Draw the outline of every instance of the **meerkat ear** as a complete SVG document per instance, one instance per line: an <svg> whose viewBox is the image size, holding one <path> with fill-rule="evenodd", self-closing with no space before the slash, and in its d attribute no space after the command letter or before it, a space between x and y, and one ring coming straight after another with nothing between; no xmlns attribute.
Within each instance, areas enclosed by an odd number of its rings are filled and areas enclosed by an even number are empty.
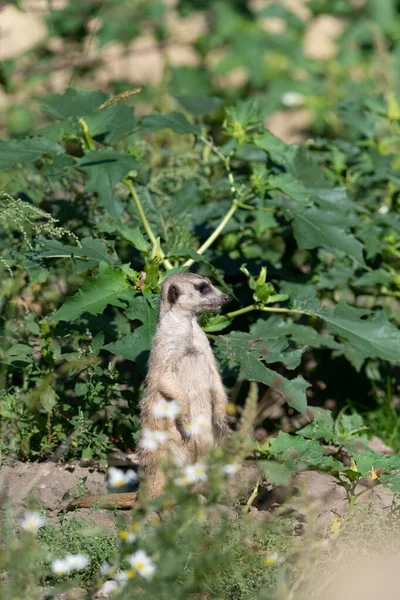
<svg viewBox="0 0 400 600"><path fill-rule="evenodd" d="M178 287L175 285L173 284L169 286L168 293L168 300L170 304L174 304L178 299L180 295L180 291Z"/></svg>

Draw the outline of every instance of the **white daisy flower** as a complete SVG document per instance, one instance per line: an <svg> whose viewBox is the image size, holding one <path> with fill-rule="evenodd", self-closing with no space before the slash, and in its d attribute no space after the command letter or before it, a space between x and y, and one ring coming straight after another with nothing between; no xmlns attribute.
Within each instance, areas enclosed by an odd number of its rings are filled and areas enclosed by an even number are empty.
<svg viewBox="0 0 400 600"><path fill-rule="evenodd" d="M130 469L125 472L122 470L115 467L110 467L107 472L108 476L108 483L110 487L122 487L128 484L137 482L137 475L134 470Z"/></svg>
<svg viewBox="0 0 400 600"><path fill-rule="evenodd" d="M177 402L173 400L169 401L164 399L160 399L154 406L152 412L153 416L158 419L161 418L166 418L174 420L178 415L180 411L180 408Z"/></svg>
<svg viewBox="0 0 400 600"><path fill-rule="evenodd" d="M103 562L100 568L100 573L103 575L108 575L110 572L112 568L107 562Z"/></svg>
<svg viewBox="0 0 400 600"><path fill-rule="evenodd" d="M150 579L153 575L156 568L153 562L144 550L139 550L127 557L130 565L133 569L145 578Z"/></svg>
<svg viewBox="0 0 400 600"><path fill-rule="evenodd" d="M75 554L67 555L64 559L69 566L71 571L79 571L84 570L88 566L90 561L89 557L83 554Z"/></svg>
<svg viewBox="0 0 400 600"><path fill-rule="evenodd" d="M71 571L71 567L65 559L57 559L51 562L51 569L54 574L59 575L63 575L68 573Z"/></svg>
<svg viewBox="0 0 400 600"><path fill-rule="evenodd" d="M29 511L26 512L22 521L21 522L21 527L22 529L31 533L35 535L38 533L39 529L45 525L45 519L37 512L33 512Z"/></svg>
<svg viewBox="0 0 400 600"><path fill-rule="evenodd" d="M303 105L304 103L304 95L298 92L294 91L288 91L282 95L281 101L283 105L290 108L295 107L299 107Z"/></svg>
<svg viewBox="0 0 400 600"><path fill-rule="evenodd" d="M128 532L130 531L122 530L119 535L120 539L127 543L131 543L137 540L137 534L133 532Z"/></svg>
<svg viewBox="0 0 400 600"><path fill-rule="evenodd" d="M142 433L142 438L141 436L140 444L143 449L153 451L157 449L159 445L165 442L168 438L168 433L164 431L152 430L145 428Z"/></svg>
<svg viewBox="0 0 400 600"><path fill-rule="evenodd" d="M189 437L193 435L197 435L206 429L209 424L209 420L203 416L199 415L190 423L183 423L183 427L187 436Z"/></svg>
<svg viewBox="0 0 400 600"><path fill-rule="evenodd" d="M183 476L175 480L176 485L187 485L205 481L207 480L206 466L200 462L184 467L183 472Z"/></svg>
<svg viewBox="0 0 400 600"><path fill-rule="evenodd" d="M117 583L119 589L123 589L123 588L126 584L129 578L128 573L125 571L119 571L114 575L114 579Z"/></svg>
<svg viewBox="0 0 400 600"><path fill-rule="evenodd" d="M236 463L230 463L232 464L227 464L222 467L222 472L227 475L233 475L237 473L240 468L240 464Z"/></svg>
<svg viewBox="0 0 400 600"><path fill-rule="evenodd" d="M98 591L96 594L96 597L104 598L108 597L117 592L121 589L120 585L115 581L111 580L107 580Z"/></svg>

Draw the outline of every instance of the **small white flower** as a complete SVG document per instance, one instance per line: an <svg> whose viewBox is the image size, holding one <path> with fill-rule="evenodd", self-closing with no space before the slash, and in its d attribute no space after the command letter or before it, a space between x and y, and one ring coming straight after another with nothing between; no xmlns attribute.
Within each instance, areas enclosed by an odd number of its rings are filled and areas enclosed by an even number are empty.
<svg viewBox="0 0 400 600"><path fill-rule="evenodd" d="M183 427L187 436L189 437L193 435L197 435L206 429L209 424L209 420L203 416L199 415L190 423L183 423Z"/></svg>
<svg viewBox="0 0 400 600"><path fill-rule="evenodd" d="M119 589L123 589L127 582L129 578L128 573L125 571L119 571L114 575L114 579L117 583Z"/></svg>
<svg viewBox="0 0 400 600"><path fill-rule="evenodd" d="M271 566L276 565L281 563L283 559L282 558L278 553L274 552L269 554L265 557L264 561L267 566Z"/></svg>
<svg viewBox="0 0 400 600"><path fill-rule="evenodd" d="M304 95L298 92L294 91L289 91L285 93L282 96L281 100L283 105L290 108L293 107L299 107L303 105L304 103Z"/></svg>
<svg viewBox="0 0 400 600"><path fill-rule="evenodd" d="M180 411L180 407L175 400L168 401L164 399L160 399L154 406L152 412L154 417L158 419L161 418L166 418L174 420L178 415Z"/></svg>
<svg viewBox="0 0 400 600"><path fill-rule="evenodd" d="M63 575L69 573L71 570L70 566L66 560L64 559L55 559L51 564L51 569L54 574L59 575Z"/></svg>
<svg viewBox="0 0 400 600"><path fill-rule="evenodd" d="M125 531L121 531L119 535L121 540L127 543L133 543L137 538L137 534L133 532L131 532L124 530Z"/></svg>
<svg viewBox="0 0 400 600"><path fill-rule="evenodd" d="M168 433L164 431L152 430L145 428L142 433L142 438L141 436L140 444L143 449L153 451L157 449L159 445L165 442L168 438Z"/></svg>
<svg viewBox="0 0 400 600"><path fill-rule="evenodd" d="M240 464L236 463L231 463L233 464L227 464L222 467L222 472L227 475L233 475L237 473L240 468Z"/></svg>
<svg viewBox="0 0 400 600"><path fill-rule="evenodd" d="M183 470L183 476L175 480L175 484L182 486L204 481L208 480L207 479L206 466L201 463L196 463L192 465L187 465Z"/></svg>
<svg viewBox="0 0 400 600"><path fill-rule="evenodd" d="M100 568L100 573L103 575L108 575L110 572L112 568L107 562L103 562Z"/></svg>
<svg viewBox="0 0 400 600"><path fill-rule="evenodd" d="M108 470L108 483L110 487L121 487L131 483L135 483L137 480L137 475L134 470L130 469L125 472L122 470L115 467L110 467Z"/></svg>
<svg viewBox="0 0 400 600"><path fill-rule="evenodd" d="M382 205L377 211L378 213L383 215L388 213L389 211L389 206L385 205Z"/></svg>
<svg viewBox="0 0 400 600"><path fill-rule="evenodd" d="M37 512L26 512L22 521L21 522L21 528L24 530L36 535L41 527L45 526L45 519Z"/></svg>
<svg viewBox="0 0 400 600"><path fill-rule="evenodd" d="M96 597L108 597L113 594L117 592L121 589L117 581L109 580L108 579L98 591L96 594Z"/></svg>
<svg viewBox="0 0 400 600"><path fill-rule="evenodd" d="M139 550L127 557L130 565L136 571L146 579L150 579L153 575L155 571L155 566L153 562L144 550Z"/></svg>
<svg viewBox="0 0 400 600"><path fill-rule="evenodd" d="M88 566L90 561L89 557L83 554L73 554L66 556L64 560L65 560L71 571L79 571L83 570Z"/></svg>

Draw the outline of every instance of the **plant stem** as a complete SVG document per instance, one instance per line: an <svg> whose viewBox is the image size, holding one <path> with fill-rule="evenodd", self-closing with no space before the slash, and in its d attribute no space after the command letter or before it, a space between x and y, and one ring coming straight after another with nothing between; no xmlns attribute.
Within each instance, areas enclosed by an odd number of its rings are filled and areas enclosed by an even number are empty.
<svg viewBox="0 0 400 600"><path fill-rule="evenodd" d="M146 232L149 238L153 245L157 244L157 240L153 231L148 221L146 216L141 202L133 183L130 179L125 178L122 181L128 188L134 201L143 225ZM165 254L160 247L160 254L164 265L167 270L173 269L173 266L169 260L165 258Z"/></svg>
<svg viewBox="0 0 400 600"><path fill-rule="evenodd" d="M216 146L206 138L203 136L199 136L199 139L211 149L220 159L223 163L227 173L231 191L233 198L231 206L226 214L218 226L197 251L198 254L202 255L213 243L223 230L238 208L242 205L238 198L238 191L237 191L233 175L231 171L229 157L224 156ZM196 262L192 259L188 259L183 266L188 267L192 266Z"/></svg>
<svg viewBox="0 0 400 600"><path fill-rule="evenodd" d="M86 123L83 118L80 118L79 121L80 126L81 126L83 138L87 149L90 150L95 150L96 146L94 141L91 135L88 127Z"/></svg>
<svg viewBox="0 0 400 600"><path fill-rule="evenodd" d="M237 200L234 200L230 208L218 226L197 251L197 253L202 255L213 243L220 234L224 228L238 208ZM190 267L196 261L192 259L188 259L183 266L187 266Z"/></svg>
<svg viewBox="0 0 400 600"><path fill-rule="evenodd" d="M296 309L291 309L276 307L263 307L253 304L248 306L226 314L225 316L229 318L234 318L237 316L250 312L254 310L259 310L267 312L276 312L298 314L309 315L310 313Z"/></svg>

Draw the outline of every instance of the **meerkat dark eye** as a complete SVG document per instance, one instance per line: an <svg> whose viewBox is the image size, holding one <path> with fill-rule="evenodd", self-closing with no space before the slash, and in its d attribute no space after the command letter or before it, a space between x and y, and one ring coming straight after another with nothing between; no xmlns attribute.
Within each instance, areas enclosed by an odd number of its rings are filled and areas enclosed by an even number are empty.
<svg viewBox="0 0 400 600"><path fill-rule="evenodd" d="M200 293L200 294L204 295L210 292L211 288L209 284L204 282L196 285L195 284L195 289L199 291Z"/></svg>

